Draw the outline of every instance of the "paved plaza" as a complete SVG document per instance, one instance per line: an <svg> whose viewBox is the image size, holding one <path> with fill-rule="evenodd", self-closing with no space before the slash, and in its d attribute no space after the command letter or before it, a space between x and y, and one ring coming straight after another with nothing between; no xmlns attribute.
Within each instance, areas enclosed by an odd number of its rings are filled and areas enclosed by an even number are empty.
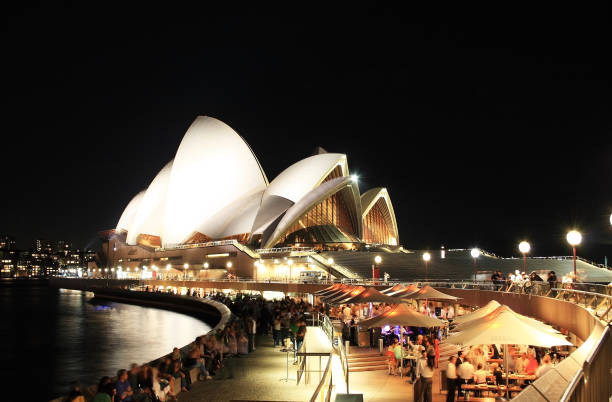
<svg viewBox="0 0 612 402"><path fill-rule="evenodd" d="M257 350L249 355L232 359L228 362L226 372L220 372L214 380L196 383L190 392L180 394L178 398L182 402L211 401L309 401L319 381L315 376L309 385L296 385L296 366L292 365L290 355L289 374L290 382L285 382L286 372L286 361L285 354L280 352L278 348L274 348L271 336L259 336ZM413 386L406 382L406 378L388 375L386 370L355 372L350 374L350 393L364 393L364 401L373 402L413 401ZM436 370L433 383L433 401L444 401L446 395L439 392L439 370ZM334 378L335 391L341 393L346 392L345 385L341 378ZM230 376L233 370L233 378L226 378Z"/></svg>

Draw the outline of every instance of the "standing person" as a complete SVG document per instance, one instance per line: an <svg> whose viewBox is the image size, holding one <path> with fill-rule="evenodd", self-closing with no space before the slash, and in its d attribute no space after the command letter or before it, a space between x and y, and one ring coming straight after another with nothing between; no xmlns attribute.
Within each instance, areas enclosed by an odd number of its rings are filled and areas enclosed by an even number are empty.
<svg viewBox="0 0 612 402"><path fill-rule="evenodd" d="M253 316L248 316L247 319L247 325L248 341L249 353L255 350L256 350L255 342L256 326L256 322Z"/></svg>
<svg viewBox="0 0 612 402"><path fill-rule="evenodd" d="M457 374L459 378L459 387L464 384L472 384L473 382L474 370L474 366L470 363L470 359L466 356L461 364L457 370Z"/></svg>
<svg viewBox="0 0 612 402"><path fill-rule="evenodd" d="M454 318L455 312L454 307L451 305L448 306L447 315L447 320L450 322L452 322Z"/></svg>
<svg viewBox="0 0 612 402"><path fill-rule="evenodd" d="M273 329L274 347L280 346L281 344L281 320L279 315L276 315L273 322Z"/></svg>
<svg viewBox="0 0 612 402"><path fill-rule="evenodd" d="M457 354L456 364L457 368L463 363L463 351L461 350L459 350Z"/></svg>
<svg viewBox="0 0 612 402"><path fill-rule="evenodd" d="M439 367L440 349L440 342L437 336L434 336L433 342L435 354L435 368L437 368Z"/></svg>
<svg viewBox="0 0 612 402"><path fill-rule="evenodd" d="M446 372L447 382L447 395L446 402L455 402L455 397L457 381L457 377L456 370L457 370L456 361L457 360L456 356L450 356L449 361Z"/></svg>
<svg viewBox="0 0 612 402"><path fill-rule="evenodd" d="M418 394L415 392L415 401L432 402L432 381L434 372L433 359L428 359L425 352L422 352L422 358L418 361L417 368L418 376L420 377Z"/></svg>

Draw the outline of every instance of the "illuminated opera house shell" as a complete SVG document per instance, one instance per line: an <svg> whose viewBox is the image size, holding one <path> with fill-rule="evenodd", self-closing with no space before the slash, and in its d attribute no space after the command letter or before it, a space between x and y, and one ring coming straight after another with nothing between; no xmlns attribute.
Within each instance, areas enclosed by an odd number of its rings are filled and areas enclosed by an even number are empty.
<svg viewBox="0 0 612 402"><path fill-rule="evenodd" d="M388 191L383 188L374 188L361 195L357 183L349 174L346 155L319 150L317 154L299 161L288 167L269 183L259 162L249 146L232 128L217 119L199 116L190 126L181 142L174 158L156 176L145 191L140 192L128 203L117 224L117 232L126 234L126 244L154 247L163 247L230 239L262 248L268 248L288 244L378 243L392 245L398 245L397 225Z"/></svg>

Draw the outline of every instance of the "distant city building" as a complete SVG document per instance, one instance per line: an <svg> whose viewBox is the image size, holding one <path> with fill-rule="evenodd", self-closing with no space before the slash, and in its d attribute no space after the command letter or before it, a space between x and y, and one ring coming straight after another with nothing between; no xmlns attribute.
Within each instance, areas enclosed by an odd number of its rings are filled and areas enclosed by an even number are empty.
<svg viewBox="0 0 612 402"><path fill-rule="evenodd" d="M79 272L87 272L88 264L96 261L96 253L92 250L85 251L73 248L71 243L63 240L57 241L42 239L37 239L32 242L32 247L28 250L17 250L15 238L11 236L0 236L0 277L42 277L53 276L66 273L77 276Z"/></svg>
<svg viewBox="0 0 612 402"><path fill-rule="evenodd" d="M6 235L0 235L0 250L15 250L16 248L16 242L14 237Z"/></svg>

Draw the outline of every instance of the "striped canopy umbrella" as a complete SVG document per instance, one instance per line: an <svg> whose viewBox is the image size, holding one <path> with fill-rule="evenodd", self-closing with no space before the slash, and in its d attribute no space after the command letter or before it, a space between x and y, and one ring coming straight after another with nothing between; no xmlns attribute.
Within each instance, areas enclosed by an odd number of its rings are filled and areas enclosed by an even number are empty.
<svg viewBox="0 0 612 402"><path fill-rule="evenodd" d="M401 303L401 299L399 298L389 296L382 293L373 287L369 288L354 295L355 292L350 292L347 299L336 301L341 304L346 303L351 303L356 304L360 303L379 302L392 303L394 304Z"/></svg>
<svg viewBox="0 0 612 402"><path fill-rule="evenodd" d="M428 285L426 285L417 291L402 297L404 299L424 300L425 299L432 300L455 301L459 299L458 297L452 296L439 291L435 289Z"/></svg>
<svg viewBox="0 0 612 402"><path fill-rule="evenodd" d="M406 287L402 284L396 284L395 286L382 290L381 293L386 294L393 292L397 292L402 290Z"/></svg>
<svg viewBox="0 0 612 402"><path fill-rule="evenodd" d="M481 318L487 315L502 305L495 300L491 300L484 306L470 313L460 316L455 317L453 322L457 324L461 324L471 322L472 320Z"/></svg>
<svg viewBox="0 0 612 402"><path fill-rule="evenodd" d="M388 295L396 297L403 297L407 295L411 294L419 290L417 286L410 284L408 285L407 285L402 289L401 290L387 293Z"/></svg>
<svg viewBox="0 0 612 402"><path fill-rule="evenodd" d="M313 295L317 295L317 296L325 294L332 291L336 290L342 286L344 285L342 284L335 284L331 286L313 293L315 294Z"/></svg>
<svg viewBox="0 0 612 402"><path fill-rule="evenodd" d="M340 304L340 301L342 301L350 297L353 297L366 290L366 288L362 286L357 286L350 289L347 290L347 291L333 297L325 300L326 303L331 304Z"/></svg>
<svg viewBox="0 0 612 402"><path fill-rule="evenodd" d="M364 321L359 322L359 326L363 326L367 328L380 327L387 325L396 326L394 325L421 327L440 327L446 325L447 321L440 320L417 312L405 303L401 303L380 315Z"/></svg>

